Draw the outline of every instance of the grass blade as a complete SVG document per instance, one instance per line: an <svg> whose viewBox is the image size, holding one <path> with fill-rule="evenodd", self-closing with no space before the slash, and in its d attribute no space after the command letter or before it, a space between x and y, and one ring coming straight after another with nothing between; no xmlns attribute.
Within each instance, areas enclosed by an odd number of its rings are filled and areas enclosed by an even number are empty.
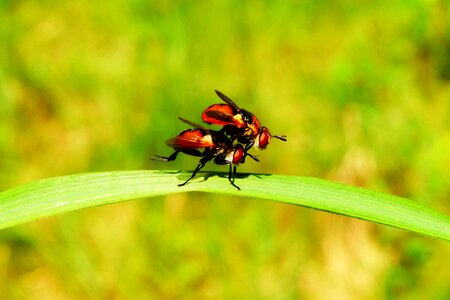
<svg viewBox="0 0 450 300"><path fill-rule="evenodd" d="M139 198L191 191L199 191L264 199L308 207L400 228L424 235L450 241L450 218L445 215L410 200L315 178L264 174L250 174L245 179L237 178L235 183L243 189L239 191L230 185L226 178L228 173L202 173L205 177L199 176L184 187L178 187L177 184L188 178L190 173L174 171L118 171L110 172L78 174L44 179L15 188L0 193L0 229L5 228L36 219L78 209Z"/></svg>

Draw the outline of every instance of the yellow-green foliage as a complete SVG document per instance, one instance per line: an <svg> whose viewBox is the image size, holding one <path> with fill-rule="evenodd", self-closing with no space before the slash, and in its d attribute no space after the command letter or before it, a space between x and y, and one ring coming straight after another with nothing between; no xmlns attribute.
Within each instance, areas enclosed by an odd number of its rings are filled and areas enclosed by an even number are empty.
<svg viewBox="0 0 450 300"><path fill-rule="evenodd" d="M219 101L212 91L217 88L254 113L274 133L286 133L289 143L274 140L267 150L258 154L262 162L248 161L239 171L314 176L408 197L449 214L450 203L450 7L447 1L137 1L0 1L0 190L42 178L81 172L138 169L194 169L197 159L184 157L168 165L148 161L153 154L171 154L164 141L186 127L175 118L179 115L199 123L202 108ZM117 204L49 218L0 232L0 299L175 299L233 299L358 299L379 298L402 299L446 299L450 293L450 250L445 242L418 237L402 231L293 206L197 193ZM210 164L205 170L224 169Z"/></svg>

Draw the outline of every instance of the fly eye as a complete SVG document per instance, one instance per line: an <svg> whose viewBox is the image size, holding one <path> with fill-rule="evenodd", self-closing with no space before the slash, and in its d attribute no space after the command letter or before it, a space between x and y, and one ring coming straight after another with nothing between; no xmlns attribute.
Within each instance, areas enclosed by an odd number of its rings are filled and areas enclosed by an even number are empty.
<svg viewBox="0 0 450 300"><path fill-rule="evenodd" d="M265 149L270 142L271 138L271 136L267 129L265 128L264 127L260 134L258 140L258 144L259 148L264 149Z"/></svg>
<svg viewBox="0 0 450 300"><path fill-rule="evenodd" d="M244 151L242 147L238 147L234 152L232 162L234 164L239 164L244 157Z"/></svg>

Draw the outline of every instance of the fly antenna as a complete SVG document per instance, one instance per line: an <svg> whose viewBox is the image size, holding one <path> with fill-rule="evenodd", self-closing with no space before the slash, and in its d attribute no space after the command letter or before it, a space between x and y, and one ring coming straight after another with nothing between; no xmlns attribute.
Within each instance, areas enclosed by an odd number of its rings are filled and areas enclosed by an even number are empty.
<svg viewBox="0 0 450 300"><path fill-rule="evenodd" d="M287 136L285 135L273 135L273 137L283 141L287 141Z"/></svg>

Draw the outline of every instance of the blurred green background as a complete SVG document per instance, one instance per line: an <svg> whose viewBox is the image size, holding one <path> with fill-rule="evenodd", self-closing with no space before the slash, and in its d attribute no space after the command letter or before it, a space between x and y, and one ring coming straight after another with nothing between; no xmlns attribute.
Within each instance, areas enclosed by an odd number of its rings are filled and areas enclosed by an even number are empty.
<svg viewBox="0 0 450 300"><path fill-rule="evenodd" d="M42 178L84 172L136 169L194 169L198 159L184 156L169 164L150 162L152 154L168 155L172 151L163 142L187 127L176 119L178 115L200 123L201 110L219 100L212 91L217 88L251 111L273 132L287 134L288 143L274 140L266 151L258 153L261 163L247 161L238 171L315 176L406 197L450 214L450 5L448 1L146 1L2 1L0 7L0 190ZM448 299L450 294L450 249L446 243L388 227L298 207L244 198L191 193L128 202L64 214L0 231L0 299L352 299ZM204 170L223 170L227 168L209 165ZM245 190L245 178L236 181Z"/></svg>

